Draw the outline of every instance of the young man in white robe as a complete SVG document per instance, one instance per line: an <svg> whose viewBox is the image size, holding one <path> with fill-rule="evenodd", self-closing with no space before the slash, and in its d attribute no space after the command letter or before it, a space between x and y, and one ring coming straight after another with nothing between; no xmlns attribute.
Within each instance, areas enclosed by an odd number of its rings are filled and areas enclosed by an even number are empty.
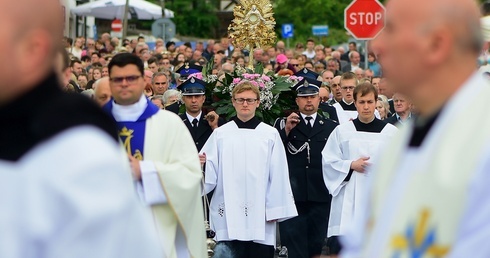
<svg viewBox="0 0 490 258"><path fill-rule="evenodd" d="M336 109L339 124L343 124L353 120L358 117L358 113L356 107L354 103L354 97L353 92L358 83L357 76L351 72L347 72L341 75L340 82L340 89L342 96L342 100L331 105ZM375 115L378 119L380 118L379 113L376 109L375 111Z"/></svg>
<svg viewBox="0 0 490 258"><path fill-rule="evenodd" d="M385 75L396 92L402 93L410 99L417 109L418 117L404 126L400 133L387 147L382 160L375 168L371 186L367 194L369 204L363 212L364 216L357 221L353 231L346 236L344 257L437 257L458 258L462 257L483 258L490 257L490 203L489 199L490 157L490 130L489 107L490 85L488 79L478 73L476 61L482 49L480 25L480 11L475 1L466 0L425 1L421 0L395 0L387 3L387 22L390 26L389 30L384 30L372 46L374 51L382 56L380 60Z"/></svg>
<svg viewBox="0 0 490 258"><path fill-rule="evenodd" d="M274 247L276 240L276 223L297 216L296 209L289 180L287 162L285 150L279 134L276 129L258 120L255 116L255 112L260 103L258 88L246 80L235 87L232 92L232 101L237 113L236 117L226 124L214 130L201 152L206 158L205 183L205 193L215 190L210 206L211 228L216 231L216 238L218 242L213 258L274 258Z"/></svg>
<svg viewBox="0 0 490 258"><path fill-rule="evenodd" d="M341 249L338 237L344 235L352 224L355 217L359 215L361 205L366 201L364 197L364 189L367 185L368 176L365 172L373 160L377 160L379 148L393 137L398 130L392 125L376 118L374 113L378 96L375 88L369 83L364 83L357 86L353 92L354 101L358 114L358 118L337 127L328 139L322 152L324 180L327 187L332 195L332 201L330 213L327 245L332 256L338 255Z"/></svg>
<svg viewBox="0 0 490 258"><path fill-rule="evenodd" d="M167 258L207 257L204 226L204 218L200 195L202 175L198 155L191 136L179 117L167 111L161 110L145 97L144 92L145 83L143 77L144 73L142 60L128 53L122 53L113 57L109 65L110 84L113 99L103 107L117 122L119 137L125 148L129 158L137 188L144 202L151 206L156 227L159 233L159 239Z"/></svg>
<svg viewBox="0 0 490 258"><path fill-rule="evenodd" d="M156 233L149 220L151 216L138 200L133 188L128 161L117 141L115 123L87 98L78 94L66 94L63 90L58 76L61 72L62 62L68 62L68 56L64 61L56 57L65 51L58 46L62 28L60 12L39 12L39 6L51 10L60 10L59 1L39 0L34 6L30 0L1 0L0 5L0 36L7 47L0 48L0 171L0 201L2 208L0 215L0 257L45 258L84 258L88 257L127 258L139 257L162 258L162 253L156 240ZM29 63L15 62L11 60L23 60Z"/></svg>

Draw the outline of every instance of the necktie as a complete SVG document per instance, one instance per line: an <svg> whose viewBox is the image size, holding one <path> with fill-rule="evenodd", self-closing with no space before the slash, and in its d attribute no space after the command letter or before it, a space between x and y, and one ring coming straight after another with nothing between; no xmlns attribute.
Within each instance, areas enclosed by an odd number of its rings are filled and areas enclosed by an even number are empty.
<svg viewBox="0 0 490 258"><path fill-rule="evenodd" d="M310 120L314 119L310 116L308 116L305 118L307 122L306 123L307 125L311 130L312 126L312 121Z"/></svg>
<svg viewBox="0 0 490 258"><path fill-rule="evenodd" d="M197 118L194 118L192 122L193 128L197 128L198 121Z"/></svg>

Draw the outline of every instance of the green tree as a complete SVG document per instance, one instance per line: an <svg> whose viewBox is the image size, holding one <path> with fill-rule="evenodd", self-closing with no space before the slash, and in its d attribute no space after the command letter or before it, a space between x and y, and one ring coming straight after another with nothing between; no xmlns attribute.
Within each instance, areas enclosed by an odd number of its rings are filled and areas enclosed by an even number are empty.
<svg viewBox="0 0 490 258"><path fill-rule="evenodd" d="M294 34L293 42L305 42L307 38L312 37L312 25L329 25L329 36L323 39L322 44L331 45L345 42L348 38L345 32L343 23L344 19L344 10L351 1L352 0L339 0L335 1L329 0L276 0L274 3L275 16L277 23L276 30L280 39L281 31L281 25L288 23L294 24Z"/></svg>
<svg viewBox="0 0 490 258"><path fill-rule="evenodd" d="M165 0L165 7L170 10L174 11L175 16L172 20L176 25L177 34L183 35L207 38L205 37L212 37L216 34L215 31L218 24L218 19L215 10L215 1L193 0ZM146 0L160 5L160 0Z"/></svg>

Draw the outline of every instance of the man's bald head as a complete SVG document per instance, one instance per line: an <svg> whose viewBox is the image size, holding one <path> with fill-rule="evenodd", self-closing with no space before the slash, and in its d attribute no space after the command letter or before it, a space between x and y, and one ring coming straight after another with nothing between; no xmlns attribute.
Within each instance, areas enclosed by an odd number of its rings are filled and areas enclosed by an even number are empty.
<svg viewBox="0 0 490 258"><path fill-rule="evenodd" d="M390 0L387 4L386 27L377 39L371 45L375 53L379 55L379 61L383 68L383 75L390 79L395 91L406 95L415 101L419 100L417 96L433 95L436 91L439 96L444 96L441 92L446 91L450 95L448 89L456 90L476 68L476 60L482 45L479 21L479 10L474 0ZM454 78L452 73L458 71ZM453 81L445 83L448 78ZM460 65L464 63L464 68Z"/></svg>
<svg viewBox="0 0 490 258"><path fill-rule="evenodd" d="M57 0L37 0L35 5L31 0L1 0L0 5L0 53L0 105L9 102L38 84L50 74L54 71L54 66L56 58L57 50L61 43L63 23L62 14L60 11L49 11L39 12L39 6L42 6L44 10L62 10Z"/></svg>
<svg viewBox="0 0 490 258"><path fill-rule="evenodd" d="M103 106L111 99L112 95L110 87L110 84L109 77L103 77L95 82L94 85L94 92L95 100L99 106Z"/></svg>

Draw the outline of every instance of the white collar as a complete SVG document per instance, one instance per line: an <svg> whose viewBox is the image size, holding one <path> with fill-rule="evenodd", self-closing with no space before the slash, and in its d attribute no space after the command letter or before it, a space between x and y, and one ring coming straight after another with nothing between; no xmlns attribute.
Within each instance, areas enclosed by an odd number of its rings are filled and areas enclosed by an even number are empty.
<svg viewBox="0 0 490 258"><path fill-rule="evenodd" d="M347 103L342 97L342 102L343 102L347 105L351 105L355 102L353 100L351 103Z"/></svg>
<svg viewBox="0 0 490 258"><path fill-rule="evenodd" d="M117 122L122 122L120 121L129 122L133 122L137 121L139 117L143 114L146 109L148 105L148 103L146 97L142 94L139 101L133 104L129 105L120 105L114 102L114 99L112 102L113 106L112 110L112 114Z"/></svg>
<svg viewBox="0 0 490 258"><path fill-rule="evenodd" d="M194 117L190 115L190 114L186 112L186 116L189 122L192 124L192 121L195 119L199 120L197 121L199 122L202 115L202 111L197 115L199 116Z"/></svg>
<svg viewBox="0 0 490 258"><path fill-rule="evenodd" d="M313 125L316 119L317 115L317 113L315 113L311 115L306 115L302 113L300 113L300 114L305 122L306 124L307 120L306 122L306 117L308 116L313 118L312 121L312 125Z"/></svg>

